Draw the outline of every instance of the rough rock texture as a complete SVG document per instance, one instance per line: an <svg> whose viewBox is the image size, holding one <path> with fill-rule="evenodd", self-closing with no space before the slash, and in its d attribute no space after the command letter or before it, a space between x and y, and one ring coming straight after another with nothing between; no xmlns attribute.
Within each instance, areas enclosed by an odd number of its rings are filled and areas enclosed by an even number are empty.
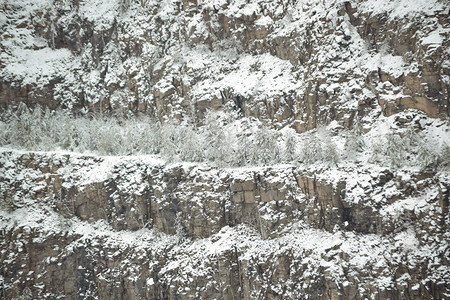
<svg viewBox="0 0 450 300"><path fill-rule="evenodd" d="M277 126L291 126L302 132L336 120L346 127L350 127L356 114L367 118L366 122L378 114L391 115L408 108L420 109L433 118L449 116L449 22L447 1L372 1L246 1L242 0L222 1L158 1L150 0L82 1L46 0L33 2L15 0L6 2L0 7L1 19L0 105L4 108L23 102L30 105L39 104L53 108L59 107L72 108L76 112L110 112L121 116L129 112L150 114L162 120L185 119L200 123L207 109L237 110L245 116L253 116Z"/></svg>
<svg viewBox="0 0 450 300"><path fill-rule="evenodd" d="M266 167L247 169L215 169L206 165L180 164L167 165L153 157L135 157L123 158L3 151L0 158L1 235L0 246L2 288L0 295L7 300L15 297L83 299L311 299L443 299L449 296L450 269L449 264L449 173L419 173L400 171L393 172L374 166L352 170L330 168L317 172L292 166Z"/></svg>
<svg viewBox="0 0 450 300"><path fill-rule="evenodd" d="M202 164L168 164L155 157L101 157L75 154L27 152L0 148L0 299L450 299L449 171L443 166L434 166L435 172L418 171L417 166L402 168L402 161L427 151L447 163L448 146L438 138L448 136L450 65L450 24L448 0L284 0L280 1L220 0L7 0L0 3L0 130L4 111L24 103L30 107L38 105L52 109L63 108L76 115L132 116L145 114L165 122L181 121L200 127L208 110L223 110L233 117L279 129L301 133L317 128L352 129L356 123L362 125L361 133L373 138L395 132L395 126L376 124L389 115L401 124L415 122L411 130L430 134L422 139L425 144L436 144L437 154L425 147L404 154L395 169L351 159L335 167L312 163L310 167L290 165L240 168L217 168ZM408 137L390 135L391 144L402 148ZM428 117L411 117L410 109L423 111Z"/></svg>

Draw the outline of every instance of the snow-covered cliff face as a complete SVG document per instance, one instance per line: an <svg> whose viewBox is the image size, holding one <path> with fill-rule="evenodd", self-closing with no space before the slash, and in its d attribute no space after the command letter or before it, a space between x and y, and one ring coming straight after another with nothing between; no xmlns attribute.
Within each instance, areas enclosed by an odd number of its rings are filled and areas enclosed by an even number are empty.
<svg viewBox="0 0 450 300"><path fill-rule="evenodd" d="M1 239L0 245L2 296L8 300L23 294L31 299L54 298L79 299L392 299L443 299L449 296L449 252L448 175L413 172L392 172L385 168L365 168L341 170L330 168L321 171L285 166L244 169L215 169L206 165L190 164L165 165L163 161L154 157L95 157L70 154L21 153L4 151L0 158L0 194L3 206L0 212Z"/></svg>
<svg viewBox="0 0 450 300"><path fill-rule="evenodd" d="M0 262L0 299L444 299L450 297L449 169L450 165L449 96L450 70L449 8L446 0L353 1L315 0L252 1L236 0L91 0L4 0L0 5ZM44 152L59 149L95 154ZM66 112L88 118L71 118ZM97 156L106 154L135 156Z"/></svg>
<svg viewBox="0 0 450 300"><path fill-rule="evenodd" d="M135 0L92 1L42 0L38 1L8 0L1 6L1 81L0 102L3 107L21 101L31 104L38 103L52 108L64 107L83 112L100 111L123 115L129 111L146 113L156 116L162 121L176 118L201 123L206 109L236 110L247 116L252 116L280 127L290 125L300 132L337 120L345 127L351 126L355 113L369 122L379 114L390 115L408 108L417 108L432 117L448 117L449 57L449 29L448 6L446 1L337 1L333 0L283 1L201 1L193 0L173 1Z"/></svg>

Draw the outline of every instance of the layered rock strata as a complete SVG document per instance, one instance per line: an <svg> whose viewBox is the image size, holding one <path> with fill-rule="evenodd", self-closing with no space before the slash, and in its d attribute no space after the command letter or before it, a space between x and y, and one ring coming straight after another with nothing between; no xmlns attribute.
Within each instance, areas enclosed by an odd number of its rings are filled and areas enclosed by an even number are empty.
<svg viewBox="0 0 450 300"><path fill-rule="evenodd" d="M56 0L31 3L24 1L7 1L0 9L3 14L1 21L0 106L4 109L25 101L30 107L39 104L53 109L60 107L84 114L95 113L123 115L144 113L158 118L163 122L175 119L201 124L206 110L234 110L245 116L255 117L278 127L291 126L301 133L336 120L345 127L351 127L356 114L368 123L381 113L388 116L409 108L421 110L431 117L447 118L449 114L449 52L449 22L447 1L431 1L416 3L406 1L380 3L376 1L249 1L111 1L68 1Z"/></svg>
<svg viewBox="0 0 450 300"><path fill-rule="evenodd" d="M2 238L0 244L2 289L0 294L7 300L19 297L82 299L362 299L442 299L447 297L450 272L448 257L449 252L448 175L441 173L394 172L381 168L338 169L330 168L314 173L307 169L287 165L274 167L223 169L212 168L206 165L182 164L166 165L153 157L102 157L3 151L0 160L1 213L0 218Z"/></svg>

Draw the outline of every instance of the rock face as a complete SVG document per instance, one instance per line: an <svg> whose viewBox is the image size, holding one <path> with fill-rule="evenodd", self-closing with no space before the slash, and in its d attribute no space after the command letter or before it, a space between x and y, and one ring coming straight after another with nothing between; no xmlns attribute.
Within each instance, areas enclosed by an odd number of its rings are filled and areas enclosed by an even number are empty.
<svg viewBox="0 0 450 300"><path fill-rule="evenodd" d="M165 165L154 157L123 158L13 152L3 151L0 160L1 215L0 220L2 238L0 244L2 289L0 294L6 299L64 298L75 299L360 299L372 297L376 299L443 299L447 297L450 277L449 255L448 173L423 173L360 168L356 170L330 168L317 172L293 166L267 167L248 169L216 169L206 165L182 164Z"/></svg>
<svg viewBox="0 0 450 300"><path fill-rule="evenodd" d="M3 14L1 40L2 56L0 74L0 104L3 109L24 102L32 106L38 104L52 108L63 107L82 113L97 112L125 115L130 112L150 114L163 121L175 119L201 123L206 110L235 110L246 116L252 116L279 127L288 125L302 132L336 120L345 127L351 127L355 115L368 118L381 113L388 116L409 108L422 110L431 117L447 118L449 114L449 52L449 22L447 1L432 0L426 3L359 1L241 1L129 1L68 1L57 0L35 2L7 1L0 9Z"/></svg>
<svg viewBox="0 0 450 300"><path fill-rule="evenodd" d="M0 132L10 132L7 122L13 120L26 132L33 123L22 122L11 110L23 103L32 108L38 105L51 109L63 109L75 115L127 118L145 115L171 125L188 124L194 129L207 124L208 111L224 111L244 137L263 125L277 133L290 133L289 161L293 160L297 141L305 142L302 149L330 156L335 166L303 160L308 166L283 165L240 168L219 168L204 164L182 163L168 164L154 156L102 157L90 155L30 152L0 148L0 299L423 299L446 299L450 297L449 171L448 144L450 27L448 0L407 1L349 0L257 0L109 0L4 0L0 6ZM397 159L393 168L372 162L360 148L363 135L374 138L371 153ZM337 165L337 148L346 150L344 162ZM0 145L16 145L6 135L0 135ZM326 137L314 145L306 132L315 129L315 139ZM417 156L424 166L402 164ZM352 160L352 154L365 158Z"/></svg>

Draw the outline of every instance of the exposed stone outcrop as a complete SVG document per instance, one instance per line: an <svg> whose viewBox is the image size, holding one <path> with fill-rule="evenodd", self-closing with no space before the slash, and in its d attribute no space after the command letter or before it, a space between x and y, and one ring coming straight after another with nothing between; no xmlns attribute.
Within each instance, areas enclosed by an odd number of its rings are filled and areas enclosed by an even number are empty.
<svg viewBox="0 0 450 300"><path fill-rule="evenodd" d="M291 148L274 155L289 156L275 161L301 161L301 166L285 165L238 168L217 167L198 163L167 163L155 156L100 157L91 155L33 152L0 149L0 299L382 299L445 299L450 297L450 238L448 150L449 84L450 27L448 1L305 0L261 1L152 0L26 1L7 0L0 4L0 130L8 129L2 145L13 146L18 135L7 122L23 122L5 111L24 102L28 107L41 106L53 110L62 108L76 115L129 118L145 114L171 126L185 122L195 128L204 125L208 111L226 111L228 128L249 137L257 127L281 130L282 138L273 135L257 163L267 163L263 156L270 156L272 142ZM392 164L371 164L370 153ZM296 144L301 138L303 154L295 158ZM319 127L314 135L294 135L294 128L299 134ZM257 150L259 138L246 140L243 149L252 142ZM370 151L357 144L371 139ZM100 150L77 147L79 151ZM16 144L32 148L32 143ZM404 161L412 164L402 169Z"/></svg>
<svg viewBox="0 0 450 300"><path fill-rule="evenodd" d="M350 127L356 114L361 117L370 116L379 106L386 117L410 108L422 110L432 118L449 116L448 67L449 25L445 1L433 1L422 7L413 5L401 8L390 3L374 7L372 1L331 1L301 4L296 1L245 3L230 1L213 4L206 2L111 1L107 4L55 1L54 5L35 4L25 9L11 0L0 8L6 16L1 43L5 58L1 66L0 104L3 109L24 101L30 105L40 104L51 108L64 107L83 113L99 111L120 115L130 112L150 114L164 121L171 119L187 119L201 123L205 110L237 110L245 116L253 116L277 126L291 126L302 132L336 120L346 127ZM38 76L25 72L23 68L35 69L34 55L48 56L43 67L37 67ZM20 34L35 38L29 41L20 40ZM17 56L22 49L26 55Z"/></svg>
<svg viewBox="0 0 450 300"><path fill-rule="evenodd" d="M291 166L247 169L216 169L205 165L177 164L167 166L150 157L124 159L54 154L6 152L1 153L0 179L2 211L0 216L2 239L0 250L2 262L3 297L10 299L29 292L33 298L50 297L120 299L187 299L191 298L260 299L312 298L319 299L360 299L374 295L378 298L436 299L446 297L450 273L447 256L449 239L448 182L445 174L391 172L386 169L360 170L340 170L333 168L317 173Z"/></svg>

